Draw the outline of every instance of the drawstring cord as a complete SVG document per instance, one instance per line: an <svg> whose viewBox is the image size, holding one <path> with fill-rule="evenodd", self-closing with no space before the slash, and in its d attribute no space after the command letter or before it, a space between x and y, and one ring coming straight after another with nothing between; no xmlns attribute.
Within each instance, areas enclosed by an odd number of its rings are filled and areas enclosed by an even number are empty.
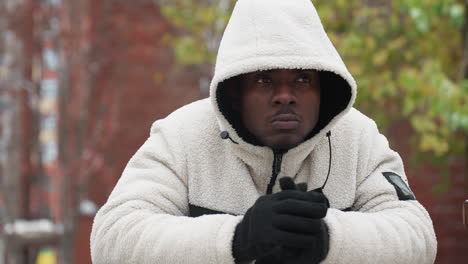
<svg viewBox="0 0 468 264"><path fill-rule="evenodd" d="M331 138L331 132L329 131L326 135L328 139L329 145L329 164L327 176L325 181L322 187L318 189L323 190L326 185L330 175L331 170L332 156L332 152L331 141L330 136Z"/></svg>
<svg viewBox="0 0 468 264"><path fill-rule="evenodd" d="M233 143L238 144L240 143L238 143L232 139L227 131L223 131L220 133L220 137L223 139L230 139Z"/></svg>

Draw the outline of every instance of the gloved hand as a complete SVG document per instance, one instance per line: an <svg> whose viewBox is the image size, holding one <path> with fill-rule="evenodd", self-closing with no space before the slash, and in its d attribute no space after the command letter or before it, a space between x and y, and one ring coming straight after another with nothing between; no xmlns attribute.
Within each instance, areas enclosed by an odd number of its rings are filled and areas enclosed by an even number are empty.
<svg viewBox="0 0 468 264"><path fill-rule="evenodd" d="M242 221L237 225L234 236L233 243L233 255L237 262L244 261L250 261L267 255L275 251L279 246L288 248L301 249L307 249L316 244L318 234L323 232L322 218L326 215L327 209L325 202L326 197L322 194L295 189L287 189L290 182L284 183L286 189L278 193L261 196L246 213Z"/></svg>
<svg viewBox="0 0 468 264"><path fill-rule="evenodd" d="M324 259L327 255L329 246L328 229L323 219L319 219L318 223L321 231L317 233L315 241L307 248L298 248L282 246L275 248L275 250L267 255L263 256L256 261L257 264L285 264L283 263L292 264L311 264L318 263ZM307 191L307 184L303 183L295 184L291 178L285 177L280 180L280 185L282 190L297 190L305 192ZM328 209L329 205L328 200L321 191L314 190L309 192L315 195L322 195L324 199L323 203Z"/></svg>

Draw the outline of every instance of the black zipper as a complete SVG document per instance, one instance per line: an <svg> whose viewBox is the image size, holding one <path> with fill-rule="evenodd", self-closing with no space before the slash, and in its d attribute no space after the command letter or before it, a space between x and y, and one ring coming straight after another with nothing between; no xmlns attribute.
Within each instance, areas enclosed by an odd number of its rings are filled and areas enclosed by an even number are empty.
<svg viewBox="0 0 468 264"><path fill-rule="evenodd" d="M270 180L270 182L267 187L267 194L271 194L273 190L273 188L276 182L277 177L279 174L281 170L281 167L283 155L284 152L282 152L274 150L273 152L274 156L274 158L272 168L272 174Z"/></svg>

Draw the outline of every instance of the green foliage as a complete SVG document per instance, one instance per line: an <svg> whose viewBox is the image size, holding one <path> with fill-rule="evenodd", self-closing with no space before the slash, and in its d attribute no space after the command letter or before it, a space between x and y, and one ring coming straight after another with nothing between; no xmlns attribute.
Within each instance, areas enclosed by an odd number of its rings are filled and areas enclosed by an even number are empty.
<svg viewBox="0 0 468 264"><path fill-rule="evenodd" d="M169 45L173 47L176 58L178 62L184 65L197 65L206 63L210 64L214 63L216 54L216 48L226 24L227 24L232 6L235 1L229 0L206 0L202 1L182 0L174 1L163 1L159 4L162 15L168 19L176 30L176 34L170 35L169 34L164 37L164 41Z"/></svg>
<svg viewBox="0 0 468 264"><path fill-rule="evenodd" d="M414 130L414 147L421 156L431 156L433 160L444 161L452 155L463 155L467 149L465 140L468 133L468 81L462 73L464 51L463 46L463 32L465 25L465 7L462 0L395 0L391 1L345 0L313 0L331 39L339 51L359 86L356 106L377 121L381 129L385 130L402 121L408 121ZM208 49L206 35L220 36L230 14L234 0L195 1L183 0L172 0L162 7L163 14L183 33L171 38L177 58L182 64L213 63L216 49ZM222 3L230 8L219 8Z"/></svg>
<svg viewBox="0 0 468 264"><path fill-rule="evenodd" d="M451 154L462 154L465 150L463 134L468 132L468 94L467 81L460 78L463 54L463 37L462 30L465 23L465 9L461 2L454 0L396 0L370 6L365 0L345 1L314 1L326 29L359 84L359 94L356 106L374 118L383 130L402 120L408 120L415 131L415 148L422 153L431 153L435 157L447 157Z"/></svg>

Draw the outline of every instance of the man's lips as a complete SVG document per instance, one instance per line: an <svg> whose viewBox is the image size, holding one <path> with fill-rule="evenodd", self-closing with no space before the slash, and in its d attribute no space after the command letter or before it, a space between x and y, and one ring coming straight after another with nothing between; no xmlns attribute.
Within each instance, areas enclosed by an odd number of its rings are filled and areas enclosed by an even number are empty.
<svg viewBox="0 0 468 264"><path fill-rule="evenodd" d="M291 114L281 114L274 116L272 119L272 126L274 129L283 130L289 130L296 129L299 125L299 119L297 115Z"/></svg>
<svg viewBox="0 0 468 264"><path fill-rule="evenodd" d="M297 115L293 114L277 114L279 115L275 115L272 119L272 122L279 121L299 121L299 119Z"/></svg>

